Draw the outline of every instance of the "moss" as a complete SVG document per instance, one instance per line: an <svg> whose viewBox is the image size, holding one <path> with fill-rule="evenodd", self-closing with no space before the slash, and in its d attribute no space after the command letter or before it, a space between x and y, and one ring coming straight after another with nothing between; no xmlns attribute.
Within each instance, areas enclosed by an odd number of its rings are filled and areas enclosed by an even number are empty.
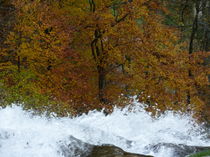
<svg viewBox="0 0 210 157"><path fill-rule="evenodd" d="M206 151L199 152L195 154L188 156L191 157L201 157L210 156L210 150L206 150Z"/></svg>

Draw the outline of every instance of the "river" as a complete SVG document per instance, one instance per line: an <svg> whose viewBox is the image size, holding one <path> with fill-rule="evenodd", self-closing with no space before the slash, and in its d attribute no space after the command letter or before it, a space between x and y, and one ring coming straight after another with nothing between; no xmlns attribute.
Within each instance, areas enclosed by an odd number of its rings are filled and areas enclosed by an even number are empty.
<svg viewBox="0 0 210 157"><path fill-rule="evenodd" d="M206 137L206 132L202 126L197 124L193 118L189 115L177 114L170 112L168 112L158 118L154 119L146 112L142 108L142 104L135 103L133 109L125 108L123 110L116 108L112 114L105 116L103 112L93 111L86 115L82 115L74 118L66 117L62 118L52 117L50 118L43 115L35 115L30 111L24 111L21 106L14 105L1 109L0 110L0 157L63 157L60 151L60 144L70 144L69 135L88 143L97 145L106 144L112 144L122 148L126 151L137 153L154 155L156 157L173 157L173 149L162 148L157 152L148 149L148 146L160 143L167 143L191 145L202 146L210 146L210 142Z"/></svg>

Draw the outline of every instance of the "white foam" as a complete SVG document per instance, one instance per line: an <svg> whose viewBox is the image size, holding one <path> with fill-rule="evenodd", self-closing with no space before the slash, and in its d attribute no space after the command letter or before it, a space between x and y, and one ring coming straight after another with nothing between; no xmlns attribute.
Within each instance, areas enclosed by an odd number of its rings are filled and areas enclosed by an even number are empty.
<svg viewBox="0 0 210 157"><path fill-rule="evenodd" d="M118 146L127 151L138 153L146 153L160 157L164 154L165 157L172 157L172 151L169 149L163 149L157 153L152 152L145 149L149 144L168 143L193 145L210 146L210 142L202 138L206 135L202 133L202 128L188 115L175 114L171 112L166 113L162 116L155 120L147 113L142 110L142 104L135 103L140 107L135 107L135 110L131 111L127 108L122 110L115 108L114 112L110 115L106 116L101 112L93 111L87 115L83 115L75 118L47 118L44 116L35 116L30 112L24 111L21 107L13 105L12 107L7 107L3 109L0 109L0 157L44 157L48 156L53 157L61 157L63 154L58 153L60 148L58 143L61 141L67 140L70 135L89 143L98 145L103 144L113 144ZM129 147L126 140L134 141Z"/></svg>

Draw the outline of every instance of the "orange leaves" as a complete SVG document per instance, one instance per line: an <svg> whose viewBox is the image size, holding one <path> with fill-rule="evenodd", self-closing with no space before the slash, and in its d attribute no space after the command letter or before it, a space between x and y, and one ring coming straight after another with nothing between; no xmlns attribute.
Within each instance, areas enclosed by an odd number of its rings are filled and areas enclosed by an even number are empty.
<svg viewBox="0 0 210 157"><path fill-rule="evenodd" d="M161 13L164 9L159 1L141 0L136 0L131 2L118 0L108 0L80 1L76 0L46 1L35 0L33 1L21 0L13 1L16 8L16 17L14 29L9 34L5 43L7 46L4 51L3 57L8 59L2 65L0 69L10 70L11 76L6 79L13 85L15 81L11 80L12 77L16 78L17 70L20 65L20 78L17 79L21 85L26 82L20 80L26 76L31 84L31 90L35 91L35 86L41 94L46 94L53 100L61 104L60 108L67 109L68 107L79 112L86 111L93 108L100 108L104 105L98 103L111 103L116 102L121 94L131 95L135 94L140 95L140 100L150 105L154 105L162 110L169 108L179 108L178 104L184 104L186 97L186 91L190 89L196 98L196 86L202 87L206 85L206 74L210 71L203 67L203 57L203 53L195 53L189 56L185 49L186 45L179 43L179 32L175 29L164 25ZM195 79L188 77L188 69L191 69ZM21 88L21 92L27 89Z"/></svg>
<svg viewBox="0 0 210 157"><path fill-rule="evenodd" d="M194 84L195 84L197 88L201 88L201 87L209 85L208 78L209 73L210 75L210 69L209 67L205 65L205 59L208 58L209 54L209 52L194 52L196 53L192 53L189 57L190 57L189 62L189 67L192 73L193 77Z"/></svg>

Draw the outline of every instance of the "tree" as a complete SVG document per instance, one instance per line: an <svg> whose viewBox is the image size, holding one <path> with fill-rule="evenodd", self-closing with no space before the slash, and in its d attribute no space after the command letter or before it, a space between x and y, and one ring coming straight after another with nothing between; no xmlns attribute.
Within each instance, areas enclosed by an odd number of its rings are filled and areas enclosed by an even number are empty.
<svg viewBox="0 0 210 157"><path fill-rule="evenodd" d="M188 73L190 79L188 84L189 88L187 96L187 104L194 104L195 99L199 100L208 105L210 100L208 96L209 94L209 81L207 77L209 74L208 61L209 55L208 50L209 52L209 45L206 41L208 40L209 32L207 27L209 27L209 5L208 1L204 0L198 0L188 1L190 0L182 1L174 1L168 0L166 6L171 10L168 14L166 19L170 19L168 23L169 24L174 27L179 28L182 34L181 41L187 42L186 50L188 48L189 58L189 69ZM197 82L199 77L200 83ZM202 105L204 106L199 109L201 109L206 105ZM176 18L171 19L175 16Z"/></svg>
<svg viewBox="0 0 210 157"><path fill-rule="evenodd" d="M49 100L53 101L52 105L43 105L62 114L69 112L83 113L95 108L100 109L104 107L111 109L113 106L122 102L118 97L122 94L128 97L132 95L138 95L139 101L144 102L148 104L148 110L160 109L162 111L169 109L187 109L186 101L187 91L191 91L190 94L197 98L197 85L202 86L206 85L206 76L207 70L203 70L202 61L200 53L193 54L189 54L184 43L181 41L183 32L173 25L168 25L172 22L165 15L170 13L159 0L152 1L144 0L127 1L125 0L94 0L84 1L66 0L54 1L56 0L42 1L38 0L30 1L17 0L13 2L16 15L14 27L8 34L5 43L6 47L2 51L2 57L8 59L2 62L4 74L2 72L3 85L8 87L17 93L18 97L13 98L21 102L25 102L24 96L43 95ZM189 68L193 75L193 79L188 76ZM197 36L193 35L193 43ZM194 99L201 104L200 99ZM174 22L177 23L178 19L177 17ZM202 70L202 74L196 72Z"/></svg>

